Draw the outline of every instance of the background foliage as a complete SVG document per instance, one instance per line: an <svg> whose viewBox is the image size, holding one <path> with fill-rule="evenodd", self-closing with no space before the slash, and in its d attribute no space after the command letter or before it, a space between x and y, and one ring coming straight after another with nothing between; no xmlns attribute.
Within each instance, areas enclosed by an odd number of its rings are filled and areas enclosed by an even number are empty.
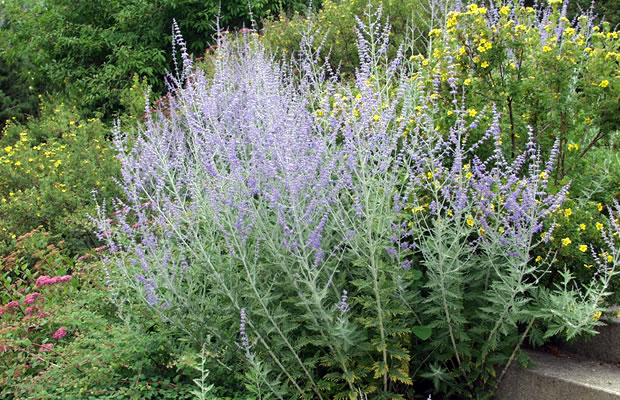
<svg viewBox="0 0 620 400"><path fill-rule="evenodd" d="M165 90L164 73L174 68L169 56L171 49L171 23L176 19L190 47L190 51L199 57L214 41L212 37L217 15L221 16L219 23L223 29L235 29L252 26L248 4L246 0L210 1L187 0L131 1L6 0L0 7L0 57L32 86L36 93L63 92L73 99L78 99L82 112L108 117L119 112L121 92L128 87L134 74L147 78L157 94ZM268 15L305 10L308 2L301 0L252 0L251 15L258 24ZM11 91L12 102L23 103L29 92L17 84Z"/></svg>

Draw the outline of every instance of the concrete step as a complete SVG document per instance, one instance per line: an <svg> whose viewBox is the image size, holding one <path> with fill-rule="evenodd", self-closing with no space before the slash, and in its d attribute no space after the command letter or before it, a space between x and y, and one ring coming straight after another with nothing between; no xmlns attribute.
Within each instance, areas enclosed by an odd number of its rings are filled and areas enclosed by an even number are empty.
<svg viewBox="0 0 620 400"><path fill-rule="evenodd" d="M511 366L500 385L496 396L496 400L620 400L620 365L592 360L579 355L568 355L564 357L557 357L549 353L527 350L528 355L533 362L532 368L522 369L516 364Z"/></svg>
<svg viewBox="0 0 620 400"><path fill-rule="evenodd" d="M598 334L586 339L581 339L574 343L568 344L558 344L559 350L578 354L590 358L611 363L620 363L620 322L616 319L604 322L608 325L597 327Z"/></svg>

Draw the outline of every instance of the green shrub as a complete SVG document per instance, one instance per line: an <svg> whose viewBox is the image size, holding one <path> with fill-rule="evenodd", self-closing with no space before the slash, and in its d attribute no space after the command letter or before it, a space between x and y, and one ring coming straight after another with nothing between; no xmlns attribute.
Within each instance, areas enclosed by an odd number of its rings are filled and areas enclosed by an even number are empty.
<svg viewBox="0 0 620 400"><path fill-rule="evenodd" d="M121 1L51 0L43 3L36 0L8 0L1 5L0 12L6 22L0 29L0 55L20 74L27 78L36 93L64 93L79 102L82 111L90 116L96 111L107 118L118 113L121 107L120 97L123 90L129 87L134 73L148 78L157 94L165 90L164 76L167 70L174 71L174 66L170 57L172 23L175 18L189 43L189 51L199 56L213 43L212 34L217 15L221 12L220 27L232 30L251 26L249 3L254 19L259 22L268 15L304 10L308 3L302 0L228 0L190 1L168 0L159 2ZM27 97L27 91L16 97Z"/></svg>
<svg viewBox="0 0 620 400"><path fill-rule="evenodd" d="M436 106L443 111L434 117L440 130L453 125L457 114L451 112L453 96L450 82L453 78L461 87L462 100L468 105L466 119L469 124L485 127L494 122L487 111L494 106L501 114L499 122L503 135L501 142L503 153L510 159L515 159L525 150L530 131L545 154L558 153L550 177L556 188L571 183L570 197L576 201L573 211L593 216L595 222L583 221L591 226L605 216L587 210L589 201L611 206L619 194L618 155L617 133L620 113L618 98L620 91L617 65L620 58L618 32L611 30L610 24L594 25L589 16L579 16L573 25L562 13L561 1L552 0L545 11L509 2L490 9L471 4L461 10L448 13L445 26L429 31L429 45L426 53L410 56L410 66L414 77L423 76L426 91L437 87ZM571 222L569 227L560 222L561 228L540 250L539 256L558 251L553 278L560 279L559 271L567 266L586 286L594 273L585 271L583 265L593 265L588 255L575 253L561 243L561 239L569 238L579 245L583 244L579 236L571 236L581 232ZM590 236L593 244L600 245L603 238ZM491 155L494 147L489 146L482 154ZM485 133L481 131L469 140L477 140Z"/></svg>
<svg viewBox="0 0 620 400"><path fill-rule="evenodd" d="M44 103L41 110L42 116L38 119L30 119L25 124L11 122L4 128L0 142L0 218L0 240L9 248L16 238L40 226L51 233L62 236L71 255L92 247L96 244L94 236L94 227L85 214L94 212L93 189L113 198L120 192L112 178L117 175L119 166L108 143L109 129L98 119L82 119L75 108L61 103Z"/></svg>
<svg viewBox="0 0 620 400"><path fill-rule="evenodd" d="M300 49L299 45L303 33L310 29L315 38L317 48L322 39L326 39L320 55L324 58L328 58L334 70L339 67L343 77L350 77L359 63L359 56L357 47L356 16L363 16L369 4L375 9L380 3L383 8L384 21L388 20L392 27L390 37L391 44L390 51L391 58L395 55L399 46L413 35L421 35L440 23L442 10L436 8L433 13L428 9L422 8L423 2L419 0L386 1L372 0L348 0L344 1L332 0L324 0L322 8L312 15L296 14L290 16L282 15L277 18L269 19L265 22L263 40L274 50L282 51L287 56L295 55ZM412 25L417 28L413 30L409 29Z"/></svg>
<svg viewBox="0 0 620 400"><path fill-rule="evenodd" d="M107 298L109 293L102 283L106 277L96 263L58 266L57 271L72 269L76 272L66 280L60 280L55 283L46 283L43 278L27 280L21 290L13 294L10 302L0 305L0 360L0 384L2 388L0 400L33 399L129 399L193 399L191 392L195 387L192 381L197 375L187 363L179 364L176 357L179 348L174 336L164 325L142 324L129 326L115 316L115 309ZM134 316L138 317L141 311L134 308Z"/></svg>

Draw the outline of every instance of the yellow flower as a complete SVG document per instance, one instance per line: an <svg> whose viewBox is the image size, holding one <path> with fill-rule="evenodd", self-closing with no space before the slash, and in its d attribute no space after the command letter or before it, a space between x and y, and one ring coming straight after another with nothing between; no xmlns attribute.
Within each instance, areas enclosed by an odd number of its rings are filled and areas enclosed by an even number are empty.
<svg viewBox="0 0 620 400"><path fill-rule="evenodd" d="M605 88L609 85L609 81L607 80L603 80L599 85L600 87Z"/></svg>
<svg viewBox="0 0 620 400"><path fill-rule="evenodd" d="M586 116L585 121L587 124L591 124L592 123L592 119L588 117L587 118Z"/></svg>
<svg viewBox="0 0 620 400"><path fill-rule="evenodd" d="M572 209L570 208L568 208L564 210L564 214L566 217L570 217L568 216L572 215Z"/></svg>
<svg viewBox="0 0 620 400"><path fill-rule="evenodd" d="M489 65L490 64L486 61L484 61L483 63L482 61L481 67L483 68L487 68Z"/></svg>
<svg viewBox="0 0 620 400"><path fill-rule="evenodd" d="M569 239L571 238L565 238L560 242L562 242L562 246L566 247L567 246L571 244L573 242Z"/></svg>
<svg viewBox="0 0 620 400"><path fill-rule="evenodd" d="M581 230L585 230L586 229L586 225L582 223L582 224L579 225L579 227Z"/></svg>
<svg viewBox="0 0 620 400"><path fill-rule="evenodd" d="M583 244L579 246L579 250L582 252L586 252L587 250L587 246L584 244Z"/></svg>
<svg viewBox="0 0 620 400"><path fill-rule="evenodd" d="M541 179L546 179L548 175L546 171L542 171L544 172L541 172L539 176L540 176Z"/></svg>
<svg viewBox="0 0 620 400"><path fill-rule="evenodd" d="M599 232L603 227L603 224L599 222L597 222L596 224L596 228Z"/></svg>
<svg viewBox="0 0 620 400"><path fill-rule="evenodd" d="M17 163L16 161L14 165L16 166L20 166L21 164L20 160L19 162L18 160Z"/></svg>
<svg viewBox="0 0 620 400"><path fill-rule="evenodd" d="M535 260L536 262L540 262L542 259L543 258L539 255L540 256L537 256Z"/></svg>
<svg viewBox="0 0 620 400"><path fill-rule="evenodd" d="M11 146L8 146L3 149L7 152L11 152L12 148Z"/></svg>
<svg viewBox="0 0 620 400"><path fill-rule="evenodd" d="M549 52L553 49L549 46L544 46L542 50L543 52L544 53Z"/></svg>
<svg viewBox="0 0 620 400"><path fill-rule="evenodd" d="M592 268L593 265L588 264L584 264L584 267L588 269Z"/></svg>
<svg viewBox="0 0 620 400"><path fill-rule="evenodd" d="M471 172L467 172L465 176L466 176L467 179L471 179L472 178L472 174Z"/></svg>
<svg viewBox="0 0 620 400"><path fill-rule="evenodd" d="M466 222L470 227L474 225L474 221L472 215L468 215L467 218Z"/></svg>
<svg viewBox="0 0 620 400"><path fill-rule="evenodd" d="M470 85L472 81L470 80L472 79L467 79L464 81L464 85Z"/></svg>
<svg viewBox="0 0 620 400"><path fill-rule="evenodd" d="M593 319L595 320L599 320L602 315L602 312L601 311L597 311L593 313Z"/></svg>
<svg viewBox="0 0 620 400"><path fill-rule="evenodd" d="M441 35L441 30L439 29L433 29L429 32L429 36L432 37L437 36L437 37Z"/></svg>
<svg viewBox="0 0 620 400"><path fill-rule="evenodd" d="M376 122L380 121L381 119L382 118L378 115L374 115L373 120Z"/></svg>
<svg viewBox="0 0 620 400"><path fill-rule="evenodd" d="M597 208L600 213L603 209L603 207L601 203L597 203Z"/></svg>
<svg viewBox="0 0 620 400"><path fill-rule="evenodd" d="M475 117L477 113L478 112L474 109L468 109L467 111L469 116L471 117Z"/></svg>

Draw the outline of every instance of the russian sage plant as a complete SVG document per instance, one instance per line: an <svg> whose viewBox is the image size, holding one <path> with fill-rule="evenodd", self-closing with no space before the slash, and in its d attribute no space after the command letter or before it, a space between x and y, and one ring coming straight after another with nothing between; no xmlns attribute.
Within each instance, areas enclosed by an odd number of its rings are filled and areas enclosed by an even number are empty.
<svg viewBox="0 0 620 400"><path fill-rule="evenodd" d="M476 157L480 142L468 143L469 133L483 125L482 115L474 124L465 124L466 109L453 78L412 75L399 50L395 59L388 59L389 26L379 24L381 10L369 10L358 22L359 67L351 84L342 83L317 63L312 39L301 45L307 49L293 65L276 62L256 38L222 39L214 60L213 76L193 67L178 31L174 35L184 63L170 81L171 92L167 109L148 110L146 122L136 134L115 133L126 200L115 205L114 218L107 218L104 205L99 207L100 237L108 241L111 289L120 304L137 295L164 319L186 333L188 339L233 371L245 370L246 387L257 397L330 399L335 398L409 398L432 391L427 382L437 382L435 390L470 395L494 373L494 367L512 360L536 320L550 320L540 315L552 290L539 295L539 280L546 270L531 262L528 252L538 244L544 222L559 207L566 189L549 195L546 186L553 160L545 162L531 139L527 151L510 164L502 156L497 112L488 107L492 122L482 137L496 145L490 160ZM450 84L456 120L448 133L436 129L437 91L424 91L427 78L434 87ZM588 330L596 322L588 315L578 330Z"/></svg>

